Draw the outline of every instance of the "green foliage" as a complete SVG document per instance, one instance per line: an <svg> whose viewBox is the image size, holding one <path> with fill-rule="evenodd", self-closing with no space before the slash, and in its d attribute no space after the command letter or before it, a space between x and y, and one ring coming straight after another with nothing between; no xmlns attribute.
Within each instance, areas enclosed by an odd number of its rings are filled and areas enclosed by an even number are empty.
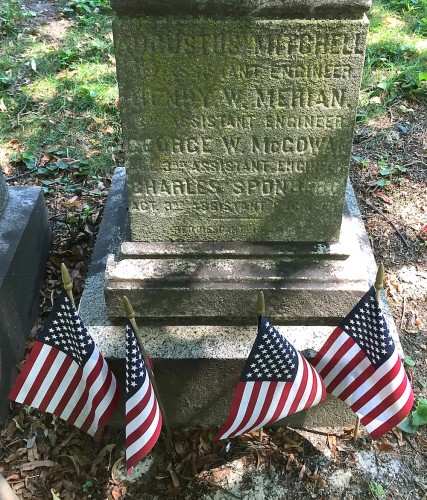
<svg viewBox="0 0 427 500"><path fill-rule="evenodd" d="M88 480L82 485L82 489L84 493L88 493L91 487L92 488L94 486L94 482L92 480Z"/></svg>
<svg viewBox="0 0 427 500"><path fill-rule="evenodd" d="M369 13L371 24L366 53L359 112L357 117L359 121L367 121L372 117L383 112L387 106L399 99L426 99L427 93L427 82L425 77L427 60L427 51L425 39L427 32L427 0L395 0L381 1L377 0Z"/></svg>
<svg viewBox="0 0 427 500"><path fill-rule="evenodd" d="M416 365L414 364L416 364L414 360L408 356L405 356L404 360L403 358L404 363L412 367Z"/></svg>
<svg viewBox="0 0 427 500"><path fill-rule="evenodd" d="M387 160L383 159L378 162L378 166L381 169L378 171L379 179L367 183L372 186L378 186L383 187L392 184L392 182L402 182L403 178L402 176L407 173L407 168L401 165L397 164L389 165Z"/></svg>
<svg viewBox="0 0 427 500"><path fill-rule="evenodd" d="M23 19L23 11L21 10L20 1L18 0L3 0L0 4L0 33L13 33L18 30Z"/></svg>
<svg viewBox="0 0 427 500"><path fill-rule="evenodd" d="M377 499L381 499L386 498L386 494L384 489L382 485L379 483L372 481L369 485L370 492L373 498Z"/></svg>
<svg viewBox="0 0 427 500"><path fill-rule="evenodd" d="M417 406L410 416L406 417L398 426L402 431L409 433L416 433L419 427L423 425L427 425L427 399L419 397L417 402Z"/></svg>

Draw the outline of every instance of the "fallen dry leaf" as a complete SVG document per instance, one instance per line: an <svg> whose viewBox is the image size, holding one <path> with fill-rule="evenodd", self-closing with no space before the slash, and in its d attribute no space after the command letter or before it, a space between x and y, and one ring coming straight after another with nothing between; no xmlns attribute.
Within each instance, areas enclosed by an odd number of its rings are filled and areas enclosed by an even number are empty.
<svg viewBox="0 0 427 500"><path fill-rule="evenodd" d="M417 436L418 443L423 447L427 447L427 440L419 436L418 438Z"/></svg>
<svg viewBox="0 0 427 500"><path fill-rule="evenodd" d="M394 448L394 447L387 439L383 439L382 441L377 444L377 449L384 452L393 450Z"/></svg>
<svg viewBox="0 0 427 500"><path fill-rule="evenodd" d="M51 467L55 465L55 462L54 462L50 460L37 460L39 461L29 462L20 466L20 470L23 471L27 471L32 470L39 467Z"/></svg>
<svg viewBox="0 0 427 500"><path fill-rule="evenodd" d="M404 438L403 433L400 428L396 427L392 429L393 434L397 437L399 446L402 446L406 444L406 442Z"/></svg>

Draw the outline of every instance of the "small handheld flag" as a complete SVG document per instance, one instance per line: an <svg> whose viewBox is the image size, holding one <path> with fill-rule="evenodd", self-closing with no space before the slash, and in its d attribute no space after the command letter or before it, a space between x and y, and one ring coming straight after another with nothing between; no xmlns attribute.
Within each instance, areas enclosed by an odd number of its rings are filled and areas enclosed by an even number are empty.
<svg viewBox="0 0 427 500"><path fill-rule="evenodd" d="M260 316L257 336L240 378L233 398L229 416L224 426L213 440L225 439L256 430L264 426L275 422L287 416L302 410L316 405L326 399L325 388L322 381L314 369L278 331L275 327L270 324L264 316Z"/></svg>
<svg viewBox="0 0 427 500"><path fill-rule="evenodd" d="M67 296L66 291L62 291L55 303L53 309L37 339L9 395L9 399L56 415L69 423L98 438L104 426L113 413L118 403L119 393L115 378L81 320L76 309Z"/></svg>
<svg viewBox="0 0 427 500"><path fill-rule="evenodd" d="M375 287L371 288L335 330L312 361L313 365L324 380L327 392L346 402L359 417L372 438L376 439L390 430L404 419L412 408L414 397L411 386L376 298Z"/></svg>
<svg viewBox="0 0 427 500"><path fill-rule="evenodd" d="M161 431L162 423L162 414L149 376L148 371L140 350L135 333L129 321L126 327L126 465L128 474L132 473L132 468L149 453L156 443Z"/></svg>

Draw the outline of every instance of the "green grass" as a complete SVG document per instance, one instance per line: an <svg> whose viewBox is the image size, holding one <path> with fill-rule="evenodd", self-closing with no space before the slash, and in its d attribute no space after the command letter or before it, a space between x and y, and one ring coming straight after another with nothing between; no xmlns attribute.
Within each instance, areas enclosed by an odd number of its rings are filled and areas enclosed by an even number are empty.
<svg viewBox="0 0 427 500"><path fill-rule="evenodd" d="M382 113L393 103L403 99L425 101L427 92L427 0L398 0L380 1L376 0L368 16L371 22L361 89L358 118L363 121L368 121Z"/></svg>
<svg viewBox="0 0 427 500"><path fill-rule="evenodd" d="M121 140L118 110L116 106L117 92L111 31L111 11L108 0L60 0L54 3L65 19L63 30L56 38L52 39L49 25L38 25L36 21L38 14L23 7L20 0L3 0L0 4L0 161L4 167L32 168L52 164L52 171L35 172L45 179L58 174L54 166L63 160L78 172L99 175L111 172L120 149ZM427 88L427 0L391 0L375 2L369 14L371 24L358 113L359 121L368 122L382 113L392 104L404 100L425 101Z"/></svg>
<svg viewBox="0 0 427 500"><path fill-rule="evenodd" d="M0 114L0 161L9 165L33 168L35 163L25 159L32 155L36 160L46 159L46 151L55 148L55 154L48 153L49 161L72 160L81 161L85 166L84 170L98 176L113 170L115 157L120 147L119 124L119 114L116 106L117 92L111 32L111 12L107 0L62 1L57 3L65 21L60 33L54 38L50 37L50 24L40 25L26 22L31 14L16 0L5 0L0 9L0 18L7 19L0 27L0 99L3 104L3 110Z"/></svg>

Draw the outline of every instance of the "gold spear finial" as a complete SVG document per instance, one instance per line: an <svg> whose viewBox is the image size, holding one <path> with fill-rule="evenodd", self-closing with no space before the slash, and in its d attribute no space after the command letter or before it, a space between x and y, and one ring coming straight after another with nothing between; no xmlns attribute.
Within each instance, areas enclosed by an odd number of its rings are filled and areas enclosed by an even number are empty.
<svg viewBox="0 0 427 500"><path fill-rule="evenodd" d="M135 320L135 314L132 306L129 300L126 296L123 296L123 304L126 316L132 324L132 320Z"/></svg>
<svg viewBox="0 0 427 500"><path fill-rule="evenodd" d="M378 269L375 282L376 296L377 301L379 301L381 291L383 287L384 275L384 268L383 263L381 263L378 268Z"/></svg>
<svg viewBox="0 0 427 500"><path fill-rule="evenodd" d="M69 299L74 307L75 307L75 303L72 290L73 288L73 282L68 270L64 263L62 263L61 266L61 272L64 289L66 290Z"/></svg>
<svg viewBox="0 0 427 500"><path fill-rule="evenodd" d="M265 315L265 302L264 295L262 291L261 290L258 294L256 310L257 310L257 314L258 316L262 316Z"/></svg>

